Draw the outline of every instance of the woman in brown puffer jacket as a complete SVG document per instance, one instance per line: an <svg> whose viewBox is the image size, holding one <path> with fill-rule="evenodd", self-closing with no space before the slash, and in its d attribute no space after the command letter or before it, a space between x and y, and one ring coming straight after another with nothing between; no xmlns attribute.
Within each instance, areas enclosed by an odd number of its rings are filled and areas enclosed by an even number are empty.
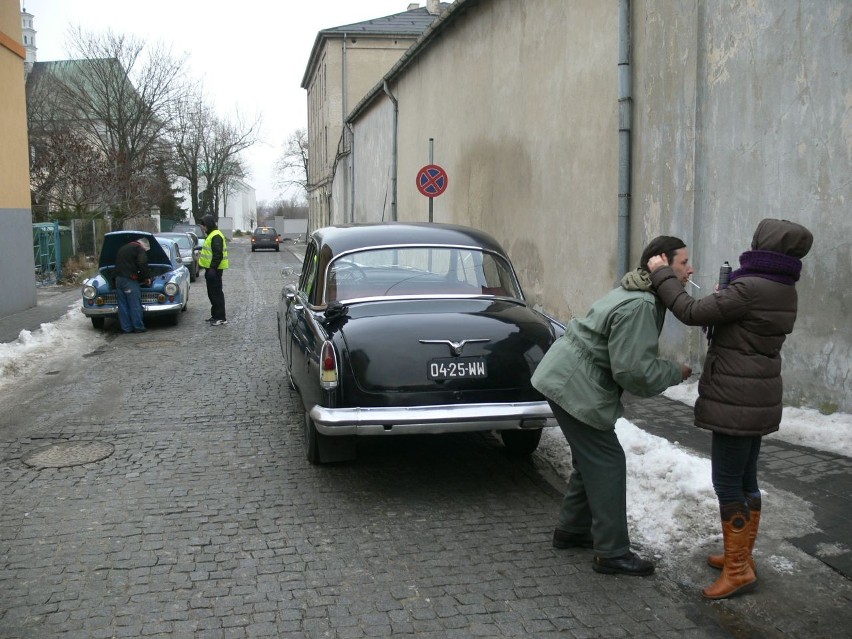
<svg viewBox="0 0 852 639"><path fill-rule="evenodd" d="M761 499L757 478L757 463L762 437L779 429L782 413L781 347L793 328L797 312L797 293L795 287L801 272L801 260L810 250L813 240L811 232L801 225L785 220L763 219L755 231L750 250L740 255L740 268L732 273L730 286L698 300L688 295L663 256L652 257L648 262L652 283L659 297L674 315L685 324L707 326L710 343L698 387L699 397L695 405L695 425L712 431L711 465L713 486L719 501L723 533L724 554L707 557L711 566L722 569L722 575L702 593L709 599L721 599L752 586L757 580L752 553L760 519Z"/></svg>

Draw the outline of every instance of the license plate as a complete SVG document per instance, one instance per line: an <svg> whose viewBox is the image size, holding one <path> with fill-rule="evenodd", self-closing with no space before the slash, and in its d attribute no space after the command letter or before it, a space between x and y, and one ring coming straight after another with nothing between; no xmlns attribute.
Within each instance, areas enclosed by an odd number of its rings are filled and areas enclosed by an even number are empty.
<svg viewBox="0 0 852 639"><path fill-rule="evenodd" d="M467 358L439 358L431 360L428 364L427 370L428 378L434 380L458 379L467 378L483 378L487 377L487 372L485 359L481 357L471 357Z"/></svg>

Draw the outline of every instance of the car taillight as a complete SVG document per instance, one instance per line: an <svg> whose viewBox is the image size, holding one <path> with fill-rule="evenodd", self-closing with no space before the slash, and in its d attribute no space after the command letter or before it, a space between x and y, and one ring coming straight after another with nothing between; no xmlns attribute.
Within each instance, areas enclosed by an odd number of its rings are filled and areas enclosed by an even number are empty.
<svg viewBox="0 0 852 639"><path fill-rule="evenodd" d="M324 341L320 355L320 384L323 389L334 389L338 384L338 374L336 353L334 349L333 344L329 341Z"/></svg>

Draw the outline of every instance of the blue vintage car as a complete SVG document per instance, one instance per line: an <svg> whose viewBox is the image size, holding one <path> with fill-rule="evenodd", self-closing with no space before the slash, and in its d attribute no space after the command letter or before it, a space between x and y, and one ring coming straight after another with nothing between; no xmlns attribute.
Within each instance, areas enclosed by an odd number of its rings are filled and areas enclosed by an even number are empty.
<svg viewBox="0 0 852 639"><path fill-rule="evenodd" d="M171 324L177 324L181 312L186 310L189 298L190 270L184 265L176 241L162 237L156 237L151 233L139 231L117 231L105 234L99 261L99 272L95 277L85 280L82 286L82 313L90 318L95 328L103 328L106 318L118 318L118 300L115 285L115 258L120 247L139 238L147 238L151 247L147 253L152 285L141 289L144 317L166 317Z"/></svg>
<svg viewBox="0 0 852 639"><path fill-rule="evenodd" d="M314 464L353 458L358 437L498 430L507 449L519 454L531 454L540 442L542 427L556 425L549 405L529 381L549 346L564 333L564 325L527 305L509 257L492 237L476 229L453 225L388 223L322 228L310 235L298 284L284 287L278 309L278 332L287 377L300 396L304 409L304 434L307 460Z"/></svg>

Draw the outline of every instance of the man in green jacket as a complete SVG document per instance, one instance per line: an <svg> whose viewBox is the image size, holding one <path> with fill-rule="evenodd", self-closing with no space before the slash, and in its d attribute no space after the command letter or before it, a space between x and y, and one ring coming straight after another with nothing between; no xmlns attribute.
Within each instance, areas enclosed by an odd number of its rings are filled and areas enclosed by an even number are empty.
<svg viewBox="0 0 852 639"><path fill-rule="evenodd" d="M615 432L615 421L624 414L620 396L624 390L641 397L652 397L690 377L691 368L658 357L658 342L667 310L652 289L646 261L654 255L666 254L682 282L686 282L693 272L685 244L676 237L658 236L643 251L639 268L626 274L619 286L594 303L587 317L570 321L564 335L551 346L532 377L532 383L547 399L571 449L573 468L553 539L555 548L594 548L593 570L601 573L645 576L654 573L654 564L634 554L630 549L626 510L626 459Z"/></svg>

